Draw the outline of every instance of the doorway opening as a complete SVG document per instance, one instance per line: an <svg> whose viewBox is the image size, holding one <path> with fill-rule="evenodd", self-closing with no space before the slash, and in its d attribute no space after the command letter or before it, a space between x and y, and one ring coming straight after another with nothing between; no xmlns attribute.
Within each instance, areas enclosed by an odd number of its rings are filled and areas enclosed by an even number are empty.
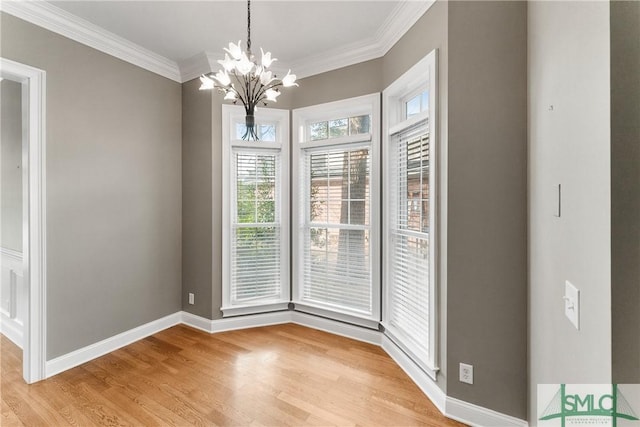
<svg viewBox="0 0 640 427"><path fill-rule="evenodd" d="M45 378L46 342L45 314L46 280L45 134L45 71L0 57L0 87L2 99L2 233L0 241L2 260L2 287L0 293L0 328L3 334L22 347L23 377L28 384Z"/></svg>

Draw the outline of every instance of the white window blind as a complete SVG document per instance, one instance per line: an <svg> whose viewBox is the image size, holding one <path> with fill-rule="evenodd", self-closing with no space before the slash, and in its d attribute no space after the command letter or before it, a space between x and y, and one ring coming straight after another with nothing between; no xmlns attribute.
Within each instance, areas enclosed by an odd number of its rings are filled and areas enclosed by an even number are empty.
<svg viewBox="0 0 640 427"><path fill-rule="evenodd" d="M370 208L370 151L368 146L357 148L344 148L325 151L306 151L304 156L305 184L304 204L308 207L303 229L304 237L304 275L302 300L330 305L340 309L356 311L368 316L372 314L372 301L369 212Z"/></svg>
<svg viewBox="0 0 640 427"><path fill-rule="evenodd" d="M410 351L420 359L426 361L430 359L430 272L430 240L429 236L430 226L430 159L429 134L425 123L392 136L391 141L388 178L390 191L388 198L392 215L389 219L389 249L390 253L387 327L391 333L403 341Z"/></svg>
<svg viewBox="0 0 640 427"><path fill-rule="evenodd" d="M231 304L240 304L260 300L277 298L281 292L281 259L280 214L277 201L279 194L280 157L279 153L266 154L253 152L235 151L233 157L233 166L236 178L234 196L236 202L233 214L231 250Z"/></svg>

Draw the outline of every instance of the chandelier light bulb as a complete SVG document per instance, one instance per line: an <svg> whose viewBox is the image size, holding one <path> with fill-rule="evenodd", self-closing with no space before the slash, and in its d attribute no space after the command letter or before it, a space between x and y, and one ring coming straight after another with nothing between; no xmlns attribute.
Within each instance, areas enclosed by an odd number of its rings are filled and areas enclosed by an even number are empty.
<svg viewBox="0 0 640 427"><path fill-rule="evenodd" d="M290 68L286 76L282 79L282 83L284 87L299 86L297 85L299 84L295 83L296 79L296 75L295 74L291 74Z"/></svg>
<svg viewBox="0 0 640 427"><path fill-rule="evenodd" d="M217 62L222 65L224 69L228 72L231 72L235 67L235 65L234 60L229 57L229 54L225 53L225 59L223 60L218 60Z"/></svg>
<svg viewBox="0 0 640 427"><path fill-rule="evenodd" d="M261 58L261 60L262 66L266 68L270 67L273 62L278 60L275 58L271 59L271 52L267 52L265 53L261 47L262 60Z"/></svg>
<svg viewBox="0 0 640 427"><path fill-rule="evenodd" d="M266 71L268 72L261 71L260 75L259 73L260 82L263 86L267 86L268 84L274 80L272 76L272 72L270 71Z"/></svg>
<svg viewBox="0 0 640 427"><path fill-rule="evenodd" d="M204 75L200 77L200 79L202 84L201 85L200 90L207 90L214 89L215 85L212 79Z"/></svg>
<svg viewBox="0 0 640 427"><path fill-rule="evenodd" d="M225 51L229 54L230 54L233 59L238 60L240 59L243 52L242 53L241 44L241 40L239 40L237 44L229 43L229 48L224 48Z"/></svg>
<svg viewBox="0 0 640 427"><path fill-rule="evenodd" d="M265 93L266 98L268 101L277 102L276 99L280 94L280 92L276 90L272 89L268 89Z"/></svg>

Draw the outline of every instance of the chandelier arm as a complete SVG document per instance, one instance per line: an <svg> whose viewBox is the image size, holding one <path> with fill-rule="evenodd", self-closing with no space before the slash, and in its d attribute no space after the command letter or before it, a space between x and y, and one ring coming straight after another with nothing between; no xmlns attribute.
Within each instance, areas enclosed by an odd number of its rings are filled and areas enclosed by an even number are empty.
<svg viewBox="0 0 640 427"><path fill-rule="evenodd" d="M245 100L242 96L243 94L239 91L237 89L233 88L241 102L245 105L247 104L247 100ZM240 82L240 79L235 69L233 71L233 75L237 82Z"/></svg>
<svg viewBox="0 0 640 427"><path fill-rule="evenodd" d="M266 92L267 90L272 89L278 88L284 85L282 83L281 81L277 81L274 83L266 86L262 86L261 90L258 96L258 97L262 98L262 97Z"/></svg>
<svg viewBox="0 0 640 427"><path fill-rule="evenodd" d="M254 97L253 94L254 96L255 85L252 87L251 83L253 79L251 77L251 73L249 73L246 77L247 85L248 97L253 104Z"/></svg>
<svg viewBox="0 0 640 427"><path fill-rule="evenodd" d="M234 93L236 96L236 98L240 99L240 97L238 91L232 85L228 85L230 86L224 88L226 91Z"/></svg>
<svg viewBox="0 0 640 427"><path fill-rule="evenodd" d="M250 83L248 80L246 75L243 76L243 77L245 85L244 86L245 92L245 96L247 101L245 104L245 110L248 115L253 115L254 112L252 107L255 107L255 105L250 105L252 104L252 100L250 96Z"/></svg>
<svg viewBox="0 0 640 427"><path fill-rule="evenodd" d="M258 77L257 79L252 92L252 98L254 101L256 105L259 101L259 95L262 88L264 87L260 81Z"/></svg>

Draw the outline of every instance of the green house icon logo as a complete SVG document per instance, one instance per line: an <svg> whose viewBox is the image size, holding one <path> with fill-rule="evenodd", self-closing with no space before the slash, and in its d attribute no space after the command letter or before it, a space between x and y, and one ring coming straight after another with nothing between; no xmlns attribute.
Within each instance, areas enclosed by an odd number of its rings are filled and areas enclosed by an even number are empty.
<svg viewBox="0 0 640 427"><path fill-rule="evenodd" d="M616 384L612 385L610 392L604 393L567 393L566 388L566 384L560 384L559 388L543 412L539 420L544 421L555 419L560 419L562 427L565 427L567 418L580 417L587 426L587 420L592 417L604 417L611 418L612 426L617 427L617 420L622 419L633 421L638 421L639 419L626 399Z"/></svg>

